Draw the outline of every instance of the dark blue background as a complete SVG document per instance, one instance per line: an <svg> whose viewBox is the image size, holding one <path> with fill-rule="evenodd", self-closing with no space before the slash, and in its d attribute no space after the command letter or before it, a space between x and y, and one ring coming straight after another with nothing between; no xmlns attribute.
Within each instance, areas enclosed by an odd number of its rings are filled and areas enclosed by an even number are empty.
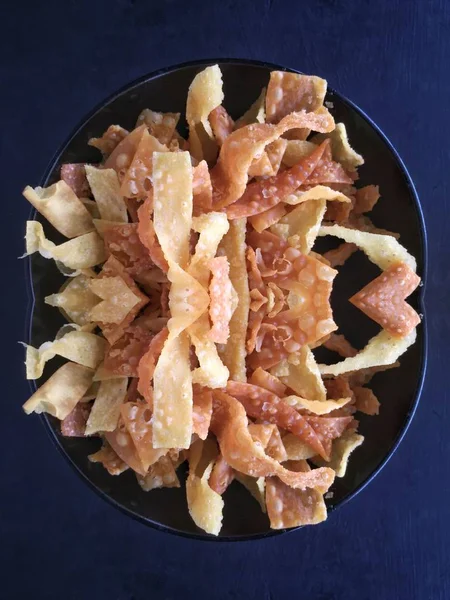
<svg viewBox="0 0 450 600"><path fill-rule="evenodd" d="M313 0L302 2L224 0L220 2L189 0L30 1L2 2L0 47L2 116L1 136L2 198L1 214L3 387L0 465L0 596L7 599L122 600L199 598L276 600L289 597L312 600L395 599L443 600L450 598L450 511L448 354L450 271L448 267L450 230L449 201L450 4L442 0L403 0L365 1ZM262 542L210 544L174 537L148 529L111 508L82 483L54 448L37 418L24 418L20 408L29 393L22 364L23 352L16 341L25 338L27 296L22 265L14 259L23 252L22 237L29 208L19 193L26 183L37 184L52 154L86 112L114 90L148 72L177 62L214 56L255 58L279 63L327 78L331 86L356 102L379 124L400 152L416 184L427 222L429 242L429 275L426 301L430 339L430 360L424 392L415 419L402 445L379 477L354 500L332 515L326 524Z"/></svg>

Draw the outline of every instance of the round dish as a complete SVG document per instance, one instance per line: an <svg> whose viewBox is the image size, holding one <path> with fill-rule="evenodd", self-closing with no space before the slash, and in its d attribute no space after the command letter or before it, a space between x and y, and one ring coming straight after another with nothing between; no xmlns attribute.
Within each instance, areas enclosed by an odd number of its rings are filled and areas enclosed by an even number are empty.
<svg viewBox="0 0 450 600"><path fill-rule="evenodd" d="M137 116L143 108L183 113L188 87L194 76L207 65L218 63L223 73L226 108L234 118L241 115L265 86L271 70L294 70L267 63L252 61L220 59L187 63L161 70L135 81L108 98L84 119L54 156L41 182L42 187L57 181L61 164L71 162L95 162L98 158L96 150L87 146L88 139L104 131L110 124L117 123L127 128L132 127ZM277 535L284 531L269 530L269 521L246 490L233 484L225 494L224 523L219 537L215 538L199 530L189 516L184 489L159 489L150 494L143 492L130 471L113 478L101 466L90 463L86 456L98 448L98 439L63 438L59 432L59 421L44 414L42 418L54 442L72 466L100 495L122 511L146 524L161 530L206 540L242 540ZM328 90L327 101L335 120L345 122L352 145L367 161L361 170L361 184L375 183L380 186L382 198L372 213L376 225L400 233L402 244L417 258L418 272L424 282L426 275L426 233L418 197L406 167L385 135L356 105L332 90ZM352 498L378 474L396 450L412 419L420 397L426 366L426 320L418 329L418 340L401 360L401 367L378 374L373 382L373 389L382 402L380 414L375 420L362 414L360 432L366 436L365 442L352 457L346 476L337 480L327 501L329 512ZM343 268L337 281L332 300L336 321L353 343L361 347L376 333L377 326L366 318L346 300L376 275L376 268L359 252ZM63 323L62 315L44 303L44 297L60 287L64 279L55 266L35 253L29 260L29 282L34 300L30 315L29 343L36 347L52 337ZM410 299L414 308L423 314L424 285ZM45 372L51 374L62 364L56 360Z"/></svg>

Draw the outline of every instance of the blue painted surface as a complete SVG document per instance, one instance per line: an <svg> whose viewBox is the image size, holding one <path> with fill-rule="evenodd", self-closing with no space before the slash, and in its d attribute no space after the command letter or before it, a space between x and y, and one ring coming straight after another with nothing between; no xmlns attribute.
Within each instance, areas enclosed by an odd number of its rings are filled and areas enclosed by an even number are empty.
<svg viewBox="0 0 450 600"><path fill-rule="evenodd" d="M249 2L244 1L200 2L124 0L21 2L2 3L1 67L3 121L1 134L3 295L2 300L3 380L0 539L0 589L4 598L132 600L181 598L351 600L356 599L445 600L450 597L449 405L448 376L449 291L449 119L450 5L443 0L359 2L328 0L291 3L279 1ZM19 194L25 184L38 181L55 149L90 108L126 82L155 69L186 60L220 55L268 60L327 77L331 86L359 104L387 134L408 166L422 201L429 237L429 275L426 301L430 339L429 367L422 400L406 438L384 471L363 493L332 515L326 524L261 542L213 545L166 535L146 528L108 506L77 478L54 448L37 419L24 419L20 407L29 392L22 367L23 351L15 342L24 337L27 294L21 266L14 258L22 253L23 224L30 210Z"/></svg>

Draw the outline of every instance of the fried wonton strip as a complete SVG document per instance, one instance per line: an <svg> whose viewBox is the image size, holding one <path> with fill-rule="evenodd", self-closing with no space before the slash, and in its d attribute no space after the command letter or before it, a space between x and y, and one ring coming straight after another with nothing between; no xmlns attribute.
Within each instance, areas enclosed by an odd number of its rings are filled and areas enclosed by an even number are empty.
<svg viewBox="0 0 450 600"><path fill-rule="evenodd" d="M116 429L120 413L120 409L125 399L128 382L128 378L116 378L114 379L102 381L101 383L88 420L86 426L86 435L91 435L98 432L113 431Z"/></svg>
<svg viewBox="0 0 450 600"><path fill-rule="evenodd" d="M365 232L347 228L337 225L331 226L322 226L319 231L319 236L324 236L329 235L340 238L349 243L354 243L366 254L368 258L382 270L385 270L393 264L400 262L404 263L414 271L416 271L416 262L414 257L408 253L406 249L394 238L390 236Z"/></svg>
<svg viewBox="0 0 450 600"><path fill-rule="evenodd" d="M321 401L317 400L310 400L297 396L288 396L283 398L283 401L299 410L304 409L315 415L324 415L341 408L352 401L352 397L343 398L334 400L325 400Z"/></svg>
<svg viewBox="0 0 450 600"><path fill-rule="evenodd" d="M199 161L204 159L209 162L215 159L217 154L217 147L208 117L215 108L221 105L224 97L222 89L222 75L218 65L213 65L205 69L196 75L189 88L186 107L186 118L189 128L189 141L191 154Z"/></svg>
<svg viewBox="0 0 450 600"><path fill-rule="evenodd" d="M122 461L123 461L134 471L142 476L146 476L146 472L139 458L136 448L130 435L121 418L119 416L119 421L116 429L111 432L105 432L104 436L109 444Z"/></svg>
<svg viewBox="0 0 450 600"><path fill-rule="evenodd" d="M163 456L167 455L168 448L154 448L152 442L152 413L149 407L143 403L123 403L120 407L120 414L126 428L132 439L138 455L145 471L146 471Z"/></svg>
<svg viewBox="0 0 450 600"><path fill-rule="evenodd" d="M57 246L52 242L46 238L41 223L34 221L27 221L26 236L26 251L27 255L38 252L45 258L52 258L70 269L87 269L97 265L105 260L105 251L103 242L101 238L97 233L93 231L77 237Z"/></svg>
<svg viewBox="0 0 450 600"><path fill-rule="evenodd" d="M82 202L76 195L72 188L64 181L60 181L47 188L38 187L33 189L28 185L23 191L24 196L36 209L41 214L52 224L55 229L68 238L73 238L89 232L94 229L91 215Z"/></svg>
<svg viewBox="0 0 450 600"><path fill-rule="evenodd" d="M60 423L61 433L64 437L85 437L85 432L86 424L91 408L90 404L80 401L69 414Z"/></svg>
<svg viewBox="0 0 450 600"><path fill-rule="evenodd" d="M226 257L217 257L209 260L209 266L211 270L212 276L209 287L210 301L209 312L212 323L212 327L208 334L211 340L216 343L226 344L229 336L229 325L232 314L232 285L229 276L229 264Z"/></svg>
<svg viewBox="0 0 450 600"><path fill-rule="evenodd" d="M174 336L191 326L202 314L206 312L209 302L209 297L207 292L197 280L188 273L184 271L174 262L170 267L168 274L169 279L172 285L169 293L169 301L171 316L168 326L171 336ZM188 294L185 290L189 290Z"/></svg>
<svg viewBox="0 0 450 600"><path fill-rule="evenodd" d="M365 163L363 157L354 150L350 145L345 125L342 123L337 123L334 130L325 134L317 134L311 139L315 143L320 143L325 139L330 139L333 159L343 165L345 169L353 170Z"/></svg>
<svg viewBox="0 0 450 600"><path fill-rule="evenodd" d="M116 476L127 470L129 467L117 454L105 439L103 440L103 444L100 450L95 453L88 456L89 460L94 463L101 463L110 475Z"/></svg>
<svg viewBox="0 0 450 600"><path fill-rule="evenodd" d="M416 331L414 328L408 335L402 338L392 336L389 332L383 330L373 338L369 342L364 349L359 352L356 356L347 358L345 360L333 365L318 365L322 375L330 375L337 376L341 374L366 368L392 364L416 341Z"/></svg>
<svg viewBox="0 0 450 600"><path fill-rule="evenodd" d="M104 157L108 157L116 148L124 138L128 136L129 132L120 126L118 125L110 125L100 138L90 138L87 144L98 149L101 151Z"/></svg>
<svg viewBox="0 0 450 600"><path fill-rule="evenodd" d="M279 173L275 176L250 183L241 197L235 202L231 206L227 207L227 217L230 219L246 217L258 214L272 208L295 192L308 178L314 171L318 164L326 148L326 144L315 148L311 154L289 169Z"/></svg>
<svg viewBox="0 0 450 600"><path fill-rule="evenodd" d="M153 377L154 388L153 399L154 414L153 419L153 448L189 448L191 442L193 402L192 395L192 377L189 360L189 339L186 332L181 332L176 338L168 337L156 366Z"/></svg>
<svg viewBox="0 0 450 600"><path fill-rule="evenodd" d="M228 259L230 266L230 279L238 297L238 304L230 320L230 335L225 347L219 350L220 357L229 370L231 379L238 381L246 381L246 350L245 345L250 301L248 279L245 254L246 219L239 219L231 222L229 231L223 238L220 244L220 249Z"/></svg>
<svg viewBox="0 0 450 600"><path fill-rule="evenodd" d="M307 525L314 525L324 521L327 517L327 511L322 492L313 488L304 490L291 488L285 484L277 477L271 477L266 480L266 501L267 511L270 521L270 527L273 529L280 529L296 527ZM298 472L309 472L310 468L306 460L294 462L290 462L289 467Z"/></svg>
<svg viewBox="0 0 450 600"><path fill-rule="evenodd" d="M311 250L314 244L318 234L326 208L326 199L320 199L303 202L286 215L281 218L279 222L271 227L272 232L287 240L291 247L297 248L304 254L308 254Z"/></svg>
<svg viewBox="0 0 450 600"><path fill-rule="evenodd" d="M236 121L235 125L235 129L239 129L247 125L255 123L265 123L265 108L266 88L263 88L259 96L256 100L242 116Z"/></svg>
<svg viewBox="0 0 450 600"><path fill-rule="evenodd" d="M212 415L212 392L208 389L195 385L193 391L193 433L199 436L200 439L204 440L207 438Z"/></svg>
<svg viewBox="0 0 450 600"><path fill-rule="evenodd" d="M358 411L368 415L378 415L379 413L380 403L377 398L373 392L370 388L357 386L352 386L352 390L354 394L355 398L355 407Z"/></svg>
<svg viewBox="0 0 450 600"><path fill-rule="evenodd" d="M266 112L267 122L272 123L277 123L285 116L295 111L305 110L309 112L313 112L322 107L327 89L327 81L318 77L282 71L271 71L270 78L266 98ZM307 133L303 138L306 139Z"/></svg>
<svg viewBox="0 0 450 600"><path fill-rule="evenodd" d="M212 187L211 180L207 163L203 160L193 169L193 206L194 214L198 216L198 215L207 210L210 210L212 206Z"/></svg>
<svg viewBox="0 0 450 600"><path fill-rule="evenodd" d="M331 131L334 126L334 120L327 110L319 113L309 113L303 112L293 113L282 119L278 125L260 124L249 125L233 132L225 141L221 149L218 161L211 173L214 192L214 205L217 209L226 207L238 200L244 193L247 185L248 171L253 160L263 152L266 146L277 139L284 133L290 129L304 126L319 131Z"/></svg>
<svg viewBox="0 0 450 600"><path fill-rule="evenodd" d="M290 167L296 164L306 156L310 154L314 149L314 144L311 142L300 140L288 140L282 160L282 162L285 166Z"/></svg>
<svg viewBox="0 0 450 600"><path fill-rule="evenodd" d="M356 252L358 248L355 244L344 242L334 249L328 251L323 254L323 256L329 263L332 268L339 266L343 266L350 256Z"/></svg>
<svg viewBox="0 0 450 600"><path fill-rule="evenodd" d="M156 138L162 144L167 144L172 140L180 117L180 113L166 113L156 112L149 109L144 109L139 115L136 123L136 127L145 124L148 129L150 134Z"/></svg>
<svg viewBox="0 0 450 600"><path fill-rule="evenodd" d="M167 152L168 148L146 130L142 136L131 163L122 180L120 189L120 193L128 198L144 198L152 187L153 162L152 160L154 152Z"/></svg>
<svg viewBox="0 0 450 600"><path fill-rule="evenodd" d="M102 235L108 255L112 254L123 264L127 271L132 277L137 278L154 267L153 262L150 257L147 249L140 240L138 234L138 223L132 223L124 224L110 223L103 228Z"/></svg>
<svg viewBox="0 0 450 600"><path fill-rule="evenodd" d="M326 463L318 457L314 457L313 462L319 466L326 465L334 470L337 477L344 477L345 475L350 455L353 451L363 443L364 437L352 431L343 432L342 436L332 441L332 451L330 461Z"/></svg>
<svg viewBox="0 0 450 600"><path fill-rule="evenodd" d="M153 215L153 194L149 194L144 202L138 210L138 233L140 241L148 251L151 259L165 274L168 270L168 264L155 233L152 215Z"/></svg>
<svg viewBox="0 0 450 600"><path fill-rule="evenodd" d="M212 429L218 438L220 449L225 459L233 468L242 473L254 477L268 477L276 474L285 483L291 487L301 489L317 487L322 493L326 492L334 481L334 473L331 469L325 468L307 473L296 473L286 469L276 461L268 456L253 440L248 430L248 422L244 408L241 403L234 398L216 389L213 393L213 414Z"/></svg>
<svg viewBox="0 0 450 600"><path fill-rule="evenodd" d="M216 212L211 212L192 219L192 226L193 230L200 234L195 249L194 255L190 262L188 272L194 277L206 288L208 284L210 273L210 262L216 254L218 246L223 237L227 232L230 227L225 214Z"/></svg>
<svg viewBox="0 0 450 600"><path fill-rule="evenodd" d="M269 391L250 384L229 381L226 388L228 393L241 402L249 416L275 424L279 427L295 434L303 441L311 446L315 451L321 455L325 455L323 447L319 439L314 430L296 410L283 401L277 396Z"/></svg>
<svg viewBox="0 0 450 600"><path fill-rule="evenodd" d="M180 488L180 483L176 473L174 464L172 460L169 456L162 456L157 462L151 465L147 474L143 477L138 474L136 475L139 484L142 489L147 492L153 489L166 488Z"/></svg>
<svg viewBox="0 0 450 600"><path fill-rule="evenodd" d="M329 350L333 351L337 353L344 358L356 356L358 352L348 341L344 336L340 334L332 333L329 338L325 341L323 345Z"/></svg>
<svg viewBox="0 0 450 600"><path fill-rule="evenodd" d="M139 362L138 369L138 391L152 408L153 406L153 394L152 381L156 363L161 353L169 334L168 329L165 327L153 338L146 353L143 356Z"/></svg>
<svg viewBox="0 0 450 600"><path fill-rule="evenodd" d="M58 307L68 319L69 321L77 324L83 326L89 323L89 315L90 311L100 300L90 289L90 282L91 278L84 275L78 275L65 283L57 294L53 294L45 297L45 303L51 306Z"/></svg>
<svg viewBox="0 0 450 600"><path fill-rule="evenodd" d="M221 454L220 453L215 462L210 476L208 482L209 486L218 494L223 495L227 488L232 482L234 478L234 470L230 467Z"/></svg>
<svg viewBox="0 0 450 600"><path fill-rule="evenodd" d="M266 513L265 494L265 478L261 477L257 478L246 475L237 471L234 471L234 479L244 486L259 504L261 509L263 513Z"/></svg>
<svg viewBox="0 0 450 600"><path fill-rule="evenodd" d="M220 147L225 140L232 132L234 128L234 123L232 119L223 106L219 106L214 109L210 113L208 118L214 137L217 142Z"/></svg>
<svg viewBox="0 0 450 600"><path fill-rule="evenodd" d="M280 221L280 220L287 212L285 207L280 203L269 209L257 215L249 217L249 221L253 227L256 231L261 232Z"/></svg>
<svg viewBox="0 0 450 600"><path fill-rule="evenodd" d="M350 204L351 200L348 196L325 185L315 185L315 186L305 191L300 190L291 195L287 196L284 200L285 203L291 205L295 205L312 200L317 200L338 201L338 202Z"/></svg>
<svg viewBox="0 0 450 600"><path fill-rule="evenodd" d="M142 136L147 129L146 125L142 125L132 131L125 137L120 142L115 148L105 162L104 167L108 169L114 169L116 172L120 181L122 180L127 170L131 163Z"/></svg>
<svg viewBox="0 0 450 600"><path fill-rule="evenodd" d="M197 321L197 322L189 327L188 332L191 340L195 348L195 352L197 356L200 366L192 372L192 382L211 388L220 388L225 386L229 376L229 372L226 366L222 362L218 354L217 348L210 335L211 330L207 315L203 314Z"/></svg>
<svg viewBox="0 0 450 600"><path fill-rule="evenodd" d="M29 399L22 407L26 414L34 412L38 414L45 412L61 420L67 417L89 388L92 382L94 371L88 368L74 363L68 362L58 369Z"/></svg>
<svg viewBox="0 0 450 600"><path fill-rule="evenodd" d="M354 207L352 212L356 215L361 215L372 210L380 198L379 187L375 185L368 185L364 187L356 190Z"/></svg>
<svg viewBox="0 0 450 600"><path fill-rule="evenodd" d="M86 175L102 219L109 221L122 222L128 222L128 215L126 205L120 190L120 186L117 174L113 169L100 169L86 164Z"/></svg>
<svg viewBox="0 0 450 600"><path fill-rule="evenodd" d="M304 460L312 458L315 454L313 449L309 446L300 440L298 437L291 433L287 433L282 439L288 459L289 460Z"/></svg>
<svg viewBox="0 0 450 600"><path fill-rule="evenodd" d="M219 534L222 524L224 502L220 494L216 492L209 486L208 482L213 466L215 457L211 452L210 446L214 443L211 440L207 441L198 440L190 447L189 458L189 475L186 484L186 493L189 512L196 525L208 533L215 535Z"/></svg>
<svg viewBox="0 0 450 600"><path fill-rule="evenodd" d="M417 287L421 280L405 263L396 263L387 268L381 275L372 281L350 299L350 302L392 335L403 337L411 332L420 322L420 317L416 312L405 300Z"/></svg>
<svg viewBox="0 0 450 600"><path fill-rule="evenodd" d="M84 204L87 197L91 195L90 187L86 177L85 168L85 163L68 163L61 166L60 172L61 180L65 182L74 192L75 194Z"/></svg>
<svg viewBox="0 0 450 600"><path fill-rule="evenodd" d="M260 157L253 160L251 165L248 171L248 175L249 179L257 177L265 177L274 175L273 168L268 155L265 150Z"/></svg>
<svg viewBox="0 0 450 600"><path fill-rule="evenodd" d="M311 350L306 345L302 347L298 353L291 354L287 360L281 363L272 369L272 374L280 379L284 385L288 387L292 390L299 396L308 400L325 401L326 397L326 390L322 380L320 371Z"/></svg>
<svg viewBox="0 0 450 600"><path fill-rule="evenodd" d="M183 270L187 266L189 255L189 242L192 219L192 184L193 176L189 152L167 153L154 152L153 157L154 199L154 212L153 221L156 234L167 261L177 263Z"/></svg>
<svg viewBox="0 0 450 600"><path fill-rule="evenodd" d="M60 338L52 342L46 342L38 349L27 345L26 360L27 379L36 379L42 376L45 364L50 360L56 356L61 356L72 362L94 369L98 366L103 359L106 348L106 341L101 337L89 332L75 330L67 333Z"/></svg>
<svg viewBox="0 0 450 600"><path fill-rule="evenodd" d="M283 384L280 379L279 379L270 373L258 367L252 374L249 379L249 383L253 385L261 387L267 390L280 397L284 397L286 390L286 385Z"/></svg>

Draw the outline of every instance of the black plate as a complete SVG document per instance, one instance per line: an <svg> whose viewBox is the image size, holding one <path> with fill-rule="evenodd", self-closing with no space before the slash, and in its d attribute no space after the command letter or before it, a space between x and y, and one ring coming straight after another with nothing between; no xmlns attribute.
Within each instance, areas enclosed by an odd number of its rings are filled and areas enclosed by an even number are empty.
<svg viewBox="0 0 450 600"><path fill-rule="evenodd" d="M184 112L188 87L194 76L207 65L219 63L223 73L226 108L234 118L240 116L256 98L268 81L270 70L284 68L277 65L244 60L218 60L189 63L162 70L134 82L111 97L92 111L53 158L41 184L45 186L59 179L59 165L69 162L97 162L99 157L96 150L87 146L88 138L99 135L111 124L117 123L131 129L140 111L146 107L167 112ZM426 238L423 218L417 195L407 170L391 144L380 130L360 109L331 89L327 95L335 120L345 122L352 145L364 156L366 163L360 170L360 185L371 183L380 184L382 198L372 213L375 225L401 233L400 241L417 258L419 274L424 278L426 266ZM377 475L400 443L414 414L422 387L426 363L426 333L424 323L419 327L418 340L402 359L400 368L379 374L373 380L374 390L382 403L379 417L366 417L362 414L360 430L367 439L351 458L346 477L337 480L332 489L333 495L327 502L330 511L352 498ZM59 423L51 417L42 416L53 440L75 470L103 497L120 509L144 523L162 530L202 539L215 539L199 530L192 521L187 510L184 487L143 492L130 471L113 478L101 466L88 462L87 455L98 448L99 440L62 438L59 433ZM332 300L337 322L351 342L360 348L378 331L377 327L346 300L377 274L377 269L360 253L356 253L347 263L337 278ZM35 302L30 317L30 342L34 347L52 338L63 321L59 311L44 304L44 297L58 290L64 280L53 263L33 254L30 260L29 278ZM225 493L224 523L219 540L241 540L280 534L269 529L268 519L245 489L235 482ZM422 302L424 286L412 297L412 303L419 312L424 313ZM45 378L49 377L60 364L56 359L47 366ZM58 242L58 235L45 223L46 231Z"/></svg>

